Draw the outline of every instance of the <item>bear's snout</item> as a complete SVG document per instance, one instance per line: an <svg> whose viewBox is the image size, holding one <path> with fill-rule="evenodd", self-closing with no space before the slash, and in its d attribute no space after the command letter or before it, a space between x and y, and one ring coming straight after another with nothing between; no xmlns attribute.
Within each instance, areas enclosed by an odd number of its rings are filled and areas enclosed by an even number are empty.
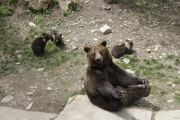
<svg viewBox="0 0 180 120"><path fill-rule="evenodd" d="M97 58L96 60L97 62L101 62L101 58Z"/></svg>

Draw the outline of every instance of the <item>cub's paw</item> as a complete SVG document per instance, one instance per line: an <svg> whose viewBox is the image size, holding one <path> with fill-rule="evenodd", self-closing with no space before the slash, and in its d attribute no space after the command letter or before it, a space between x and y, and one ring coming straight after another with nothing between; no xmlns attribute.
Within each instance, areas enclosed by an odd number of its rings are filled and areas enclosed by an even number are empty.
<svg viewBox="0 0 180 120"><path fill-rule="evenodd" d="M145 78L139 78L139 83L141 84L148 85L149 83L149 81Z"/></svg>
<svg viewBox="0 0 180 120"><path fill-rule="evenodd" d="M118 89L116 88L114 95L115 98L120 99L125 96L123 95L128 93L126 91L122 89Z"/></svg>

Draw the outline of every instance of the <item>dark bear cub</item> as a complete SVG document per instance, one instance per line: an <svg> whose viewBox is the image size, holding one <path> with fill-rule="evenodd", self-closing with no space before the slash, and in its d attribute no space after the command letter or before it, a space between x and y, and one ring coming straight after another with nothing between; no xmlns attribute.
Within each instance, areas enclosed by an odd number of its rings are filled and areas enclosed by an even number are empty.
<svg viewBox="0 0 180 120"><path fill-rule="evenodd" d="M57 45L55 46L60 47L60 45L63 45L62 37L62 33L61 35L57 30L52 30L50 34L51 38L52 36L51 41L52 41Z"/></svg>
<svg viewBox="0 0 180 120"><path fill-rule="evenodd" d="M119 58L123 56L125 54L132 54L133 52L132 48L133 46L133 42L129 40L126 39L125 43L123 43L120 45L116 45L112 48L111 52L112 56L116 57L114 58Z"/></svg>
<svg viewBox="0 0 180 120"><path fill-rule="evenodd" d="M32 47L33 52L36 56L40 56L44 55L45 51L46 42L50 39L51 39L51 36L47 33L42 33L42 36L35 39L31 44L31 49Z"/></svg>
<svg viewBox="0 0 180 120"><path fill-rule="evenodd" d="M125 71L113 63L112 58L109 51L106 47L107 41L103 41L98 44L87 47L84 47L84 51L87 53L87 57L88 65L86 72L86 77L84 82L84 86L89 99L94 104L106 110L113 111L118 111L121 107L125 105L129 105L143 97L147 97L149 95L150 91L149 81L146 79L135 77L129 74ZM133 87L129 87L132 85L138 85L140 84L144 84L146 86L139 87L135 86Z"/></svg>

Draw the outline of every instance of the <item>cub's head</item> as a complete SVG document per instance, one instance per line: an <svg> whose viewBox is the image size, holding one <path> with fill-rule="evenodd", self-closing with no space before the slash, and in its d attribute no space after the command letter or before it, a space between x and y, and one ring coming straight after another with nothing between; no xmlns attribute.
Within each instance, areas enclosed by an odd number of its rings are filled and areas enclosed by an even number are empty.
<svg viewBox="0 0 180 120"><path fill-rule="evenodd" d="M54 33L52 36L55 43L61 43L62 39L62 34L60 34Z"/></svg>
<svg viewBox="0 0 180 120"><path fill-rule="evenodd" d="M47 33L42 33L42 37L43 37L45 41L43 42L47 42L50 38L51 40L51 36Z"/></svg>
<svg viewBox="0 0 180 120"><path fill-rule="evenodd" d="M127 39L126 39L125 43L126 47L130 50L132 50L133 44L133 42Z"/></svg>
<svg viewBox="0 0 180 120"><path fill-rule="evenodd" d="M107 65L111 60L112 62L112 58L109 51L106 47L107 42L105 41L103 41L99 43L88 47L84 47L84 50L87 54L88 62L88 66L93 67L104 67L102 66Z"/></svg>

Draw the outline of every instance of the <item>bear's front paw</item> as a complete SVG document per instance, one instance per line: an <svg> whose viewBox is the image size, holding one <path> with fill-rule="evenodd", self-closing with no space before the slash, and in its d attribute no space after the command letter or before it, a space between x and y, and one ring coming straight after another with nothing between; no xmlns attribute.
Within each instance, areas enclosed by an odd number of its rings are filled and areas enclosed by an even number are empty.
<svg viewBox="0 0 180 120"><path fill-rule="evenodd" d="M144 78L140 78L139 81L140 84L148 85L149 83L149 81L148 80Z"/></svg>
<svg viewBox="0 0 180 120"><path fill-rule="evenodd" d="M123 94L127 94L128 93L124 90L118 89L116 89L114 94L113 94L116 99L118 99L122 98Z"/></svg>

